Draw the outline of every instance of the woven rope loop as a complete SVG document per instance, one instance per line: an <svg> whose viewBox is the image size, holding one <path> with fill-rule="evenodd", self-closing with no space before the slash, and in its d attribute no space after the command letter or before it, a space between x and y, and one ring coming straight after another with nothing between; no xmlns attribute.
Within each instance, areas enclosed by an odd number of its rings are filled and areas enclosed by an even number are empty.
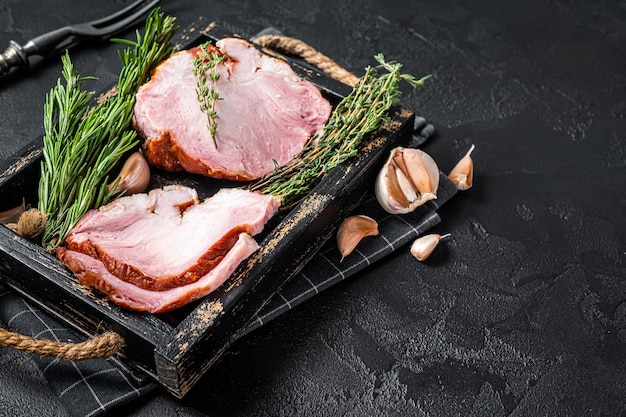
<svg viewBox="0 0 626 417"><path fill-rule="evenodd" d="M60 359L74 361L79 361L91 359L98 359L111 357L120 351L124 344L122 337L114 332L107 332L91 339L80 343L60 342L49 340L41 340L11 332L5 329L0 328L0 345L13 348L31 354L35 354L41 356L55 357Z"/></svg>
<svg viewBox="0 0 626 417"><path fill-rule="evenodd" d="M330 58L321 53L301 40L279 35L266 35L258 37L255 41L258 45L281 52L297 56L301 58L306 62L316 67L329 76L345 84L352 86L358 81L358 77L346 70Z"/></svg>

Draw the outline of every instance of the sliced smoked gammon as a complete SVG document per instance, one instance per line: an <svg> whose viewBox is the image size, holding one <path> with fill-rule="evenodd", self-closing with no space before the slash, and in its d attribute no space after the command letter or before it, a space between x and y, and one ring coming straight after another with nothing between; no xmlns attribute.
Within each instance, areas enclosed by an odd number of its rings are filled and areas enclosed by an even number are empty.
<svg viewBox="0 0 626 417"><path fill-rule="evenodd" d="M262 231L265 224L278 211L279 203L274 197L244 190L224 188L211 197L199 203L195 189L179 186L168 186L142 194L136 194L118 199L99 209L87 212L67 236L65 246L57 249L57 257L81 279L88 283L94 283L94 274L105 278L104 269L109 274L140 289L159 292L191 284L206 278L217 266L226 271L223 264L243 235L252 236ZM93 260L97 268L87 273L85 258L76 254L82 254ZM98 287L111 287L100 283Z"/></svg>
<svg viewBox="0 0 626 417"><path fill-rule="evenodd" d="M240 233L234 245L225 255L221 262L198 280L192 283L163 291L153 291L144 289L120 279L109 272L102 262L83 253L62 249L58 254L63 263L70 268L82 284L95 287L115 303L123 307L138 311L146 311L152 313L164 313L181 307L205 296L220 286L233 272L237 266L257 249L258 245L256 241L246 233Z"/></svg>
<svg viewBox="0 0 626 417"><path fill-rule="evenodd" d="M214 177L236 180L256 179L272 172L275 167L287 163L302 150L309 138L321 132L331 112L331 105L311 82L301 79L285 61L262 54L250 43L242 39L226 38L209 47L211 51L224 55L225 59L213 69L219 78L212 86L220 97L212 102L217 115L215 136L211 135L208 118L201 108L197 91L197 78L194 72L194 65L201 52L199 47L175 53L155 69L149 82L139 88L133 117L133 125L140 135L145 156L152 165L168 171L186 171Z"/></svg>

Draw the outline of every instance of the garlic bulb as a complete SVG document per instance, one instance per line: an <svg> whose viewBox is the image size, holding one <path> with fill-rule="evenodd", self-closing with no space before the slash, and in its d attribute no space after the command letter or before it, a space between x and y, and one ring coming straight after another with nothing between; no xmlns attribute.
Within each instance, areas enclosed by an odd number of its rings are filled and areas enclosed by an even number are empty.
<svg viewBox="0 0 626 417"><path fill-rule="evenodd" d="M415 240L411 246L410 251L411 255L420 261L423 261L429 257L436 247L441 240L446 238L450 236L450 234L441 235L439 234L430 234L419 237Z"/></svg>
<svg viewBox="0 0 626 417"><path fill-rule="evenodd" d="M473 161L471 157L471 154L475 147L473 144L466 154L455 166L450 172L448 176L455 185L457 189L462 191L471 188L473 181Z"/></svg>
<svg viewBox="0 0 626 417"><path fill-rule="evenodd" d="M150 170L147 162L141 152L137 151L130 155L124 164L118 176L113 182L109 184L109 189L113 188L118 180L119 180L115 189L116 192L125 191L125 195L129 195L145 191L149 184L150 178Z"/></svg>
<svg viewBox="0 0 626 417"><path fill-rule="evenodd" d="M405 214L413 211L418 207L430 200L435 199L439 183L439 170L437 164L430 155L418 149L398 147L392 150L389 158L377 176L375 187L376 198L384 210L393 214Z"/></svg>
<svg viewBox="0 0 626 417"><path fill-rule="evenodd" d="M378 235L378 223L373 219L364 215L355 215L347 218L342 222L338 229L336 237L338 247L342 257L341 261L352 252L363 238L370 236L374 236Z"/></svg>

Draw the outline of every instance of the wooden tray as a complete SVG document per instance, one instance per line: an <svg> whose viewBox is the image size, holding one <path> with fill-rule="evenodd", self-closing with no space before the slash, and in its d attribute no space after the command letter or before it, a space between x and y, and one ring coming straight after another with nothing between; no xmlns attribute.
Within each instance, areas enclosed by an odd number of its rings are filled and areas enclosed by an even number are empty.
<svg viewBox="0 0 626 417"><path fill-rule="evenodd" d="M391 120L365 140L357 156L334 169L301 203L288 213L279 215L267 225L265 235L259 236L260 248L247 261L243 262L224 285L200 301L168 314L155 315L130 311L110 303L98 292L80 284L69 270L37 244L20 237L5 227L0 227L0 277L5 284L86 335L93 336L110 329L124 337L125 345L120 355L127 363L149 374L176 397L183 397L237 337L238 333L290 278L294 276L333 234L340 221L354 209L373 186L375 175L393 147L407 144L411 137L414 114L396 106L391 112ZM38 137L6 166L0 167L0 210L18 205L24 197L30 206L36 206L42 144ZM196 188L201 199L228 183L185 173L172 174L153 170L152 188L178 182ZM350 88L329 78L295 59L284 57L300 75L312 81L333 104L350 92ZM233 35L212 24L207 30L196 32L186 39L185 48Z"/></svg>

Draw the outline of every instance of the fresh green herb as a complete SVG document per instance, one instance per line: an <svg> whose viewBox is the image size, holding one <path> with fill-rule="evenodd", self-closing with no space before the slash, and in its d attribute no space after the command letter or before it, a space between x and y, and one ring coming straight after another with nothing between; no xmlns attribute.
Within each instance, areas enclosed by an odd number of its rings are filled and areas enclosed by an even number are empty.
<svg viewBox="0 0 626 417"><path fill-rule="evenodd" d="M220 77L215 69L220 63L224 61L225 56L216 51L209 51L210 41L200 46L200 50L194 62L194 74L197 79L196 93L198 101L203 112L207 115L208 121L207 127L209 130L216 148L217 144L216 134L217 130L217 120L218 116L215 110L215 102L222 99L216 89L216 84Z"/></svg>
<svg viewBox="0 0 626 417"><path fill-rule="evenodd" d="M164 15L158 7L151 12L146 21L143 38L138 30L136 33L136 41L115 38L111 40L131 47L118 53L123 66L119 76L118 87L118 95L134 97L139 87L147 81L153 68L161 61L168 57L174 48L170 41L178 29L174 17Z"/></svg>
<svg viewBox="0 0 626 417"><path fill-rule="evenodd" d="M62 57L63 67L62 75L65 81L65 86L59 78L55 87L47 94L44 106L44 129L46 133L43 138L43 159L41 169L41 178L39 184L39 201L38 206L39 210L45 213L55 213L59 210L63 196L67 194L67 188L72 179L56 175L62 169L64 162L64 156L67 151L68 143L64 138L73 137L77 130L80 122L88 109L87 105L94 95L82 90L82 84L88 80L93 80L93 77L79 77L76 73L67 54Z"/></svg>
<svg viewBox="0 0 626 417"><path fill-rule="evenodd" d="M126 151L137 145L136 134L130 131L124 132L130 122L133 102L128 99L117 98L108 100L98 107L89 110L85 104L76 114L68 113L69 108L63 100L64 93L74 97L87 98L92 94L81 94L80 82L74 84L74 80L83 80L76 73L67 53L63 58L64 76L67 82L66 88L59 89L60 83L49 93L45 109L53 111L46 114L46 126L54 125L49 119L67 120L72 129L47 130L44 139L44 155L41 168L42 172L39 188L39 210L48 215L43 241L46 246L54 246L62 239L75 223L88 209L102 204L111 198L111 194L101 181Z"/></svg>
<svg viewBox="0 0 626 417"><path fill-rule="evenodd" d="M62 59L64 86L60 79L47 96L44 108L44 144L39 187L39 198L38 209L48 216L42 240L44 247L54 248L64 240L70 230L89 209L100 206L110 201L115 195L107 186L108 173L117 165L124 154L138 144L136 132L129 128L137 90L148 78L155 65L171 54L172 48L170 41L176 29L173 18L164 16L157 8L151 12L146 21L146 28L143 38L137 30L137 41L114 40L132 47L119 55L123 65L119 78L116 94L94 107L87 106L94 96L82 89L83 82L95 78L78 76L67 53Z"/></svg>
<svg viewBox="0 0 626 417"><path fill-rule="evenodd" d="M392 105L398 102L401 94L398 84L402 79L414 87L421 87L429 76L417 80L411 75L401 73L402 64L395 62L385 62L383 54L377 54L375 58L379 66L366 68L365 74L354 86L352 92L335 107L320 138L313 137L297 157L291 162L276 168L273 173L253 184L250 189L266 194L271 194L281 199L281 208L290 208L299 202L319 181L322 177L339 164L356 155L360 144L365 136L376 129L383 123L388 121L388 111ZM380 74L381 69L386 70L384 74Z"/></svg>

